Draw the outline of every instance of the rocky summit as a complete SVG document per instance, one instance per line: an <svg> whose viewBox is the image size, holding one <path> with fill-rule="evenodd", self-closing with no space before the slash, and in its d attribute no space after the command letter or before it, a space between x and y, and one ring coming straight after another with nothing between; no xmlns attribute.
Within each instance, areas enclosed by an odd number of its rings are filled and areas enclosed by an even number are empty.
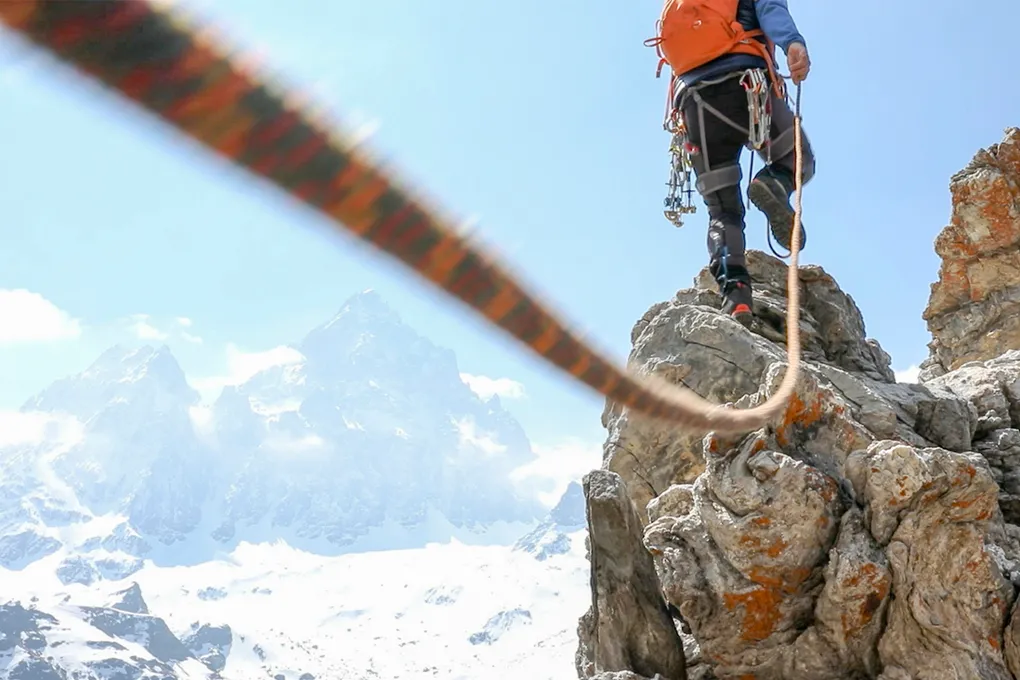
<svg viewBox="0 0 1020 680"><path fill-rule="evenodd" d="M867 337L862 314L854 302L820 266L801 267L803 372L783 416L773 425L739 438L695 437L646 420L609 402L602 418L607 434L603 467L584 478L591 573L591 608L579 619L576 664L579 677L603 680L738 680L893 680L1008 679L1020 677L1020 624L1016 595L1020 580L1020 286L1020 129L1009 129L1003 142L981 153L952 180L953 220L935 242L944 263L924 315L934 338L918 384L897 384L881 344ZM776 391L785 371L785 263L761 252L751 252L748 265L755 284L756 327L749 330L718 312L719 300L706 271L672 299L655 305L633 327L630 365L640 373L661 375L711 400L744 408L761 403Z"/></svg>
<svg viewBox="0 0 1020 680"><path fill-rule="evenodd" d="M923 316L933 337L922 377L934 377L973 361L985 361L997 357L1004 348L1020 348L1020 242L1020 128L1010 128L1000 143L979 152L963 170L953 176L950 185L953 200L951 222L936 238L935 251L942 259L938 281L932 285L930 299Z"/></svg>

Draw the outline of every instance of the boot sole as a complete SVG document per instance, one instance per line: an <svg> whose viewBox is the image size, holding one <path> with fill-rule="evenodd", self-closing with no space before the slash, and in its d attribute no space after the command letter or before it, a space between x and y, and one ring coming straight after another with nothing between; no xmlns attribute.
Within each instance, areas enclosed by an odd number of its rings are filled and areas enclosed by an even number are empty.
<svg viewBox="0 0 1020 680"><path fill-rule="evenodd" d="M753 323L754 317L753 313L747 305L739 305L735 311L730 314L731 317L746 328L750 328Z"/></svg>
<svg viewBox="0 0 1020 680"><path fill-rule="evenodd" d="M763 182L750 182L748 196L752 203L767 217L772 235L784 249L791 250L792 227L795 214L793 210L788 207L786 201L777 198ZM807 235L803 223L801 223L801 239L800 250L804 249L807 239Z"/></svg>

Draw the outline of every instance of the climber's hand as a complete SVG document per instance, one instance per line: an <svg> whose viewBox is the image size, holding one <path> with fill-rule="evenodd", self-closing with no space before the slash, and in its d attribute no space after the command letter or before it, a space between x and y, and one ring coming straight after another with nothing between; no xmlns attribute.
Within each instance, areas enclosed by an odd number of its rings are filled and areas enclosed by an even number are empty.
<svg viewBox="0 0 1020 680"><path fill-rule="evenodd" d="M800 42L791 44L786 52L788 66L794 83L799 84L806 79L810 69L810 59L806 47Z"/></svg>

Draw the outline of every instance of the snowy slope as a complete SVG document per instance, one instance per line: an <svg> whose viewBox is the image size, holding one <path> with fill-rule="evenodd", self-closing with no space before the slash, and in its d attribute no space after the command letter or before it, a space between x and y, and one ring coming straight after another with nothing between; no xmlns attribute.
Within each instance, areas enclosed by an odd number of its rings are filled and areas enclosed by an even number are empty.
<svg viewBox="0 0 1020 680"><path fill-rule="evenodd" d="M193 656L159 617L128 612L105 606L79 606L66 597L45 593L37 594L24 586L18 595L31 601L13 600L0 605L0 677L16 680L129 680L153 679L168 680L204 680L215 677L208 667Z"/></svg>
<svg viewBox="0 0 1020 680"><path fill-rule="evenodd" d="M577 619L589 600L582 489L574 482L551 513L512 482L512 472L536 458L524 431L495 398L483 400L462 381L454 355L416 334L372 292L353 296L335 316L288 349L290 360L225 390L213 404L203 404L168 347L110 348L82 373L56 382L24 404L23 415L38 419L45 438L0 449L0 680L142 680L439 678L572 678Z"/></svg>
<svg viewBox="0 0 1020 680"><path fill-rule="evenodd" d="M90 586L61 583L54 572L59 556L51 556L0 580L0 601L16 599L26 606L32 598L40 616L56 618L43 643L21 642L11 651L10 636L0 641L0 676L32 656L53 655L55 643L61 651L53 666L69 670L118 658L146 662L168 680L214 677L241 680L260 678L361 680L367 678L436 678L452 680L490 680L522 677L551 680L572 677L577 620L590 598L583 531L549 524L546 531L567 537L568 550L541 560L525 549L502 546L469 546L455 542L410 550L384 551L328 557L300 551L283 544L242 544L223 558L191 566L159 567L148 564L129 579L140 587L125 592L127 581ZM0 632L11 628L8 610L0 608ZM176 636L172 641L165 635L153 643L165 628ZM119 676L99 674L93 677L109 680Z"/></svg>

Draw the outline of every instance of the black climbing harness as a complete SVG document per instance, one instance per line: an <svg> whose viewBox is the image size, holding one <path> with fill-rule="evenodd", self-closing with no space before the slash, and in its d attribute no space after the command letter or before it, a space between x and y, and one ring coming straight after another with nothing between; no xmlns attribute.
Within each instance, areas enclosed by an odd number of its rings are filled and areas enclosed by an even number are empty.
<svg viewBox="0 0 1020 680"><path fill-rule="evenodd" d="M692 148L676 99L679 76L673 76L668 89L666 114L663 127L671 136L668 149L670 160L669 178L666 183L667 194L664 200L664 214L667 220L678 228L683 226L683 214L694 214L697 210L693 202L693 184L694 172L691 156ZM771 163L771 141L770 136L772 113L771 86L766 69L754 68L741 73L740 82L747 94L748 108L748 128L739 126L699 100L699 106L705 106L729 125L747 133L748 137L747 148L752 151L749 166L749 183L753 178L755 154L764 150L767 164ZM772 253L784 260L791 254L782 255L775 250L770 228L766 225L767 242ZM698 88L721 81L714 80L693 86L687 90L696 98ZM724 80L734 76L728 75Z"/></svg>

